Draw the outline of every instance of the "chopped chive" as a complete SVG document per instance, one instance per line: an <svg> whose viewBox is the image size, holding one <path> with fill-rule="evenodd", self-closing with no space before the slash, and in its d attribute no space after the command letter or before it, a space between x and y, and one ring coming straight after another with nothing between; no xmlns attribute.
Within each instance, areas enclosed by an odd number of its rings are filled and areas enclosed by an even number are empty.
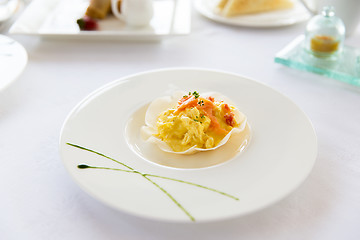
<svg viewBox="0 0 360 240"><path fill-rule="evenodd" d="M195 91L191 94L194 95L195 99L196 99L200 96L198 92L196 91Z"/></svg>

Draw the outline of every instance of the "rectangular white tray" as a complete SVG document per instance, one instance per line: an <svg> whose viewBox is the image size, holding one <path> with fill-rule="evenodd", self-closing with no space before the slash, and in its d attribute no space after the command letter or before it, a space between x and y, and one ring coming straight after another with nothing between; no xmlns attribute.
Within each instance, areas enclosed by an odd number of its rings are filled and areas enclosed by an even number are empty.
<svg viewBox="0 0 360 240"><path fill-rule="evenodd" d="M111 39L138 40L142 41L153 40L159 40L165 37L189 34L191 29L191 7L190 0L154 0L154 16L149 25L143 28L130 28L123 22L110 15L106 19L98 21L99 26L99 30L95 31L80 31L78 26L76 20L84 16L84 14L89 4L89 0L34 0L12 26L8 32L12 34L35 35L44 37L72 39Z"/></svg>

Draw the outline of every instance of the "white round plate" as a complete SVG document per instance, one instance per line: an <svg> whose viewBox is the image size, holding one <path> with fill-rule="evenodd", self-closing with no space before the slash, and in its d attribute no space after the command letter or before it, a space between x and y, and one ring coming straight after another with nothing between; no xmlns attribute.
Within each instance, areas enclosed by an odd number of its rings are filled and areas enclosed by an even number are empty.
<svg viewBox="0 0 360 240"><path fill-rule="evenodd" d="M317 155L317 144L315 132L308 118L293 102L278 92L258 82L234 74L202 69L168 69L137 74L117 80L95 91L77 105L69 115L63 126L60 139L60 151L63 162L72 177L90 195L115 209L146 218L165 221L186 222L196 221L201 222L219 220L248 214L273 204L288 195L300 185L311 171ZM129 128L129 124L134 126L144 124L144 119L138 115L139 110L144 109L156 97L170 95L177 90L205 92L215 91L229 98L247 117L252 130L252 138L245 151L224 163L204 168L188 169L168 167L149 161L142 153L141 145L134 144L139 137L140 129ZM79 164L107 168L103 169L90 168L79 169Z"/></svg>
<svg viewBox="0 0 360 240"><path fill-rule="evenodd" d="M219 0L195 0L195 7L199 13L208 18L217 22L225 24L237 26L258 27L274 27L285 26L290 25L308 20L311 16L304 6L297 0L293 0L295 6L291 9L273 11L255 14L250 14L232 17L225 17L218 14L215 10Z"/></svg>
<svg viewBox="0 0 360 240"><path fill-rule="evenodd" d="M27 63L27 53L23 46L18 43L14 40L8 37L0 35L0 71L1 75L0 80L0 90L4 88L9 85L12 81L16 80L18 76L22 73Z"/></svg>

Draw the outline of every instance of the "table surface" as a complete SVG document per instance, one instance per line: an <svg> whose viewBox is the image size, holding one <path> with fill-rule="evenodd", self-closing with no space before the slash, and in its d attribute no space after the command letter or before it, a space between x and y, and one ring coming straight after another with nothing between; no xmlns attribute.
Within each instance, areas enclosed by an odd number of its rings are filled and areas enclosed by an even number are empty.
<svg viewBox="0 0 360 240"><path fill-rule="evenodd" d="M157 43L143 43L104 41L71 41L47 40L32 36L11 36L26 48L29 58L28 64L22 75L8 87L0 92L0 187L1 191L0 204L0 239L197 239L356 239L360 238L360 88L352 86L318 75L287 68L274 62L274 55L294 38L303 33L305 23L280 28L256 28L232 27L209 21L192 10L192 33L187 36L169 38ZM287 198L266 209L244 217L216 222L196 224L180 224L150 221L113 210L89 196L74 183L62 164L58 147L60 131L66 117L73 107L87 95L103 85L126 75L160 68L195 67L221 70L240 74L264 83L291 98L312 120L318 139L318 155L314 168L305 182ZM360 47L360 25L356 32L345 41L349 45Z"/></svg>

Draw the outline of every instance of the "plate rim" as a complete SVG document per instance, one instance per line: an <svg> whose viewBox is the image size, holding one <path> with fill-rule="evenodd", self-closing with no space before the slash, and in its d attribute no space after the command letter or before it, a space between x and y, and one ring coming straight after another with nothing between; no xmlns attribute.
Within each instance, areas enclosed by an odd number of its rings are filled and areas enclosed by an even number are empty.
<svg viewBox="0 0 360 240"><path fill-rule="evenodd" d="M17 80L25 70L26 67L28 63L28 54L24 46L17 41L9 37L4 35L0 35L0 40L1 38L9 40L11 43L12 44L16 44L19 49L22 49L19 51L21 51L24 57L24 62L21 64L20 69L10 80L5 82L5 84L0 85L0 91L4 90L5 89L10 86L13 82Z"/></svg>

